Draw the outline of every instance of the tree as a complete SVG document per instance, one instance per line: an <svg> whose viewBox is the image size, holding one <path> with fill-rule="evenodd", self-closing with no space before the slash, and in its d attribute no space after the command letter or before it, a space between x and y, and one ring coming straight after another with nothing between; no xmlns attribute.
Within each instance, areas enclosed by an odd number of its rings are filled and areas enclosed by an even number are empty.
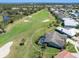
<svg viewBox="0 0 79 59"><path fill-rule="evenodd" d="M44 43L41 47L41 55L43 58L43 54L47 46L46 42L45 45Z"/></svg>
<svg viewBox="0 0 79 59"><path fill-rule="evenodd" d="M79 29L79 25L78 24L76 28Z"/></svg>
<svg viewBox="0 0 79 59"><path fill-rule="evenodd" d="M54 27L55 25L56 27L60 25L58 23L54 23Z"/></svg>
<svg viewBox="0 0 79 59"><path fill-rule="evenodd" d="M20 43L20 46L23 46L25 42L25 39L23 38Z"/></svg>
<svg viewBox="0 0 79 59"><path fill-rule="evenodd" d="M42 58L41 53L40 51L35 51L32 57L37 58Z"/></svg>

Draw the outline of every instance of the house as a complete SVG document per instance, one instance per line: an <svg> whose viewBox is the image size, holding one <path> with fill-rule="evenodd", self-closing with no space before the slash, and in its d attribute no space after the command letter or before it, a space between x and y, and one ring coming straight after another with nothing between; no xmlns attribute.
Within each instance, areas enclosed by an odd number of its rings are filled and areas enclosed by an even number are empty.
<svg viewBox="0 0 79 59"><path fill-rule="evenodd" d="M58 12L60 11L56 10L54 12L56 15L60 13Z"/></svg>
<svg viewBox="0 0 79 59"><path fill-rule="evenodd" d="M15 7L13 7L12 10L19 10L21 8Z"/></svg>
<svg viewBox="0 0 79 59"><path fill-rule="evenodd" d="M74 16L74 17L78 17L79 15L79 10L75 10L70 13L70 14Z"/></svg>
<svg viewBox="0 0 79 59"><path fill-rule="evenodd" d="M78 58L71 53L65 50L63 50L63 51L59 53L59 54L54 57L56 58Z"/></svg>
<svg viewBox="0 0 79 59"><path fill-rule="evenodd" d="M49 32L45 35L46 36L41 39L42 38L40 38L39 42L41 40L43 42L41 43L46 43L48 46L60 49L64 48L65 43L67 36L63 34L61 34L55 31L56 32Z"/></svg>
<svg viewBox="0 0 79 59"><path fill-rule="evenodd" d="M54 8L50 8L51 13L52 12L56 10Z"/></svg>
<svg viewBox="0 0 79 59"><path fill-rule="evenodd" d="M57 16L58 19L60 19L64 17L63 12L59 10L56 10L52 13L56 16Z"/></svg>
<svg viewBox="0 0 79 59"><path fill-rule="evenodd" d="M62 19L64 23L64 27L77 27L77 26L79 23L75 20L71 18L62 18Z"/></svg>
<svg viewBox="0 0 79 59"><path fill-rule="evenodd" d="M23 10L27 10L27 8L22 8Z"/></svg>
<svg viewBox="0 0 79 59"><path fill-rule="evenodd" d="M76 35L76 33L77 33L75 28L67 28L57 27L56 30L67 35L68 37L72 37Z"/></svg>

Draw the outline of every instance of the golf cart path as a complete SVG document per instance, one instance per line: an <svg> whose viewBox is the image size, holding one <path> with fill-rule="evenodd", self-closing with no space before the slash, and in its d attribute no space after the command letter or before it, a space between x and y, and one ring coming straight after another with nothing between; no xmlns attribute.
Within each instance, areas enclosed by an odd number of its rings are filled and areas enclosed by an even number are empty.
<svg viewBox="0 0 79 59"><path fill-rule="evenodd" d="M1 47L0 48L0 58L6 57L10 52L10 47L12 46L13 42L12 41L7 43Z"/></svg>

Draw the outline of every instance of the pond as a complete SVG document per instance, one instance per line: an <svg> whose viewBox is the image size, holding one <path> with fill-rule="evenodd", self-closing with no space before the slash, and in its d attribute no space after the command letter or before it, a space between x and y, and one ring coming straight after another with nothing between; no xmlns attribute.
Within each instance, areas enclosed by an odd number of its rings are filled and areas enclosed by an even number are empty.
<svg viewBox="0 0 79 59"><path fill-rule="evenodd" d="M10 17L8 16L3 16L3 21L5 22L10 20Z"/></svg>

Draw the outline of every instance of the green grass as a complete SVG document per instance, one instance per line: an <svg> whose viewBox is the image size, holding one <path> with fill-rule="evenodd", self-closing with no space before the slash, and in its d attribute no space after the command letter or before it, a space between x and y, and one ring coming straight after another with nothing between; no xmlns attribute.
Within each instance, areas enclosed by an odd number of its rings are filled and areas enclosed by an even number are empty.
<svg viewBox="0 0 79 59"><path fill-rule="evenodd" d="M67 51L75 53L76 51L73 45L69 43L68 43L66 47L66 49Z"/></svg>
<svg viewBox="0 0 79 59"><path fill-rule="evenodd" d="M0 22L1 20L2 22L3 18L0 14Z"/></svg>
<svg viewBox="0 0 79 59"><path fill-rule="evenodd" d="M0 15L0 24L1 24L3 20L3 16Z"/></svg>
<svg viewBox="0 0 79 59"><path fill-rule="evenodd" d="M41 12L35 15L33 15L32 19L30 19L31 20L31 23L21 23L21 24L18 24L11 31L0 36L0 46L11 39L10 39L7 38L13 38L15 36L19 34L30 29L31 30L31 29L34 29L35 26L37 28L38 26L42 26L40 25L42 23L42 20L44 20L47 19L48 16L48 12L43 10ZM37 15L39 15L37 16ZM44 24L43 24L44 25ZM43 26L44 27L44 26ZM8 40L7 40L8 39Z"/></svg>
<svg viewBox="0 0 79 59"><path fill-rule="evenodd" d="M13 40L14 42L12 48L11 46L11 51L9 55L6 57L37 57L40 53L40 52L36 50L33 46L33 44L36 48L40 49L40 47L39 46L35 44L35 41L42 35L46 32L50 30L48 27L49 24L53 21L55 21L55 18L51 15L50 14L47 10L41 10L40 12L32 15L32 18L29 18L29 21L31 22L27 23L20 23L13 27L12 30L0 36L0 46L1 46L6 43ZM54 54L54 53L58 53L59 50L52 48L53 49L50 48L46 48L48 49L44 52L48 53L52 52L53 54L47 54L49 58L49 55L51 56L56 54ZM23 38L25 38L26 42L25 40L25 45L23 46L19 46L20 40ZM35 33L32 39L31 41L31 38L32 36L34 32L35 32L40 29L43 28L43 30L38 31L40 32ZM50 19L50 21L45 23L41 22L44 20L47 20L45 19ZM52 27L52 32L54 29L54 27ZM51 18L48 17L51 16ZM31 42L32 40L32 44Z"/></svg>

